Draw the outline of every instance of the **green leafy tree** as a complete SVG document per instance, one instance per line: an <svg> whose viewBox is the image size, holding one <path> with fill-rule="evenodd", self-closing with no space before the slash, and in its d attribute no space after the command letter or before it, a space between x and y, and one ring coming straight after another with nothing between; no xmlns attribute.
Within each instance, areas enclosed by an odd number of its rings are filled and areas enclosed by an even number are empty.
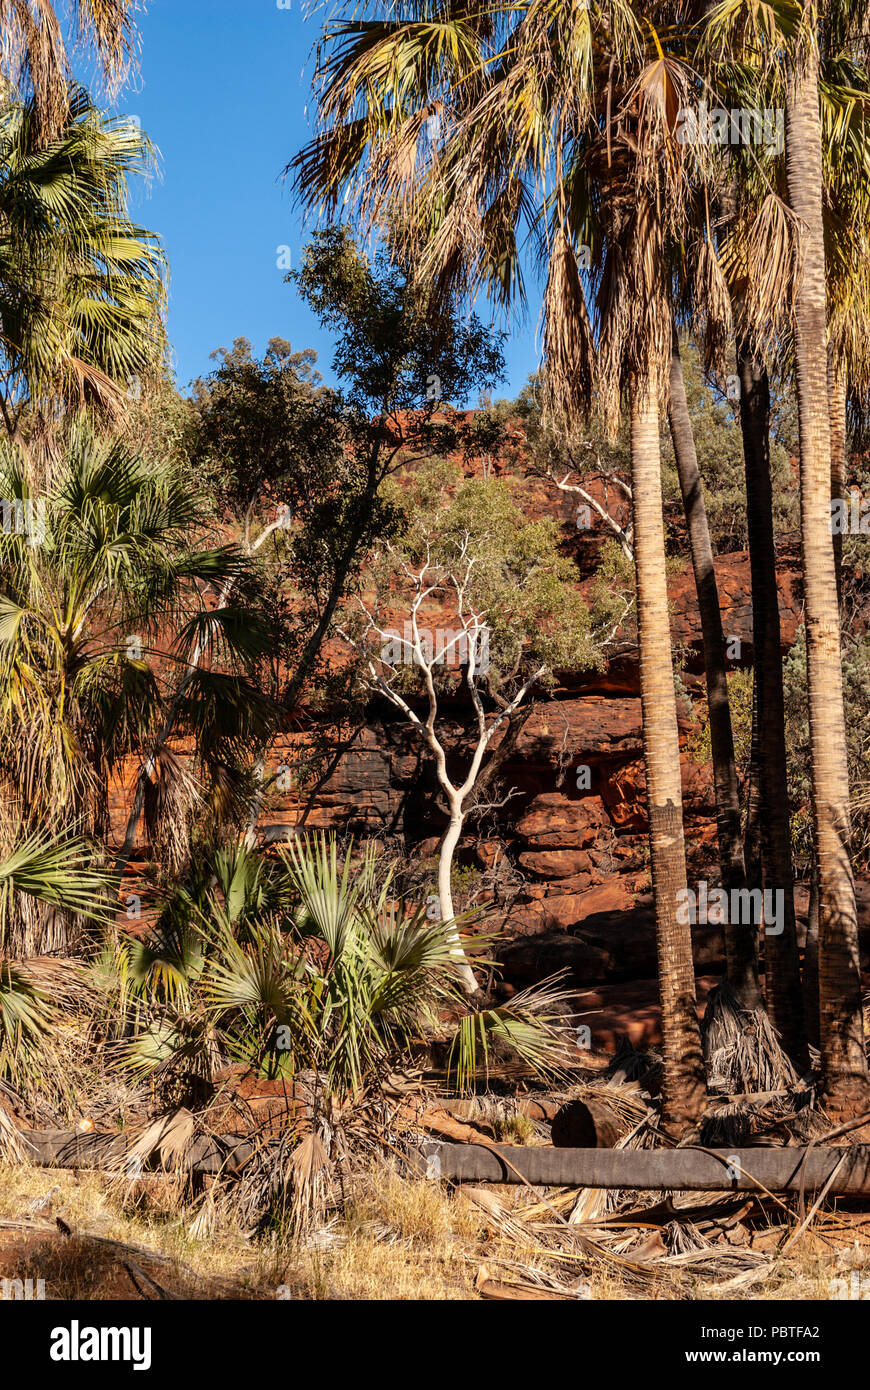
<svg viewBox="0 0 870 1390"><path fill-rule="evenodd" d="M243 339L218 354L218 368L193 388L196 435L192 464L214 488L221 514L242 536L244 549L258 550L270 577L273 606L282 636L264 679L289 718L305 690L313 700L322 684L335 682L321 658L342 598L359 585L362 561L379 538L390 535L397 518L396 500L383 490L396 470L459 445L465 418L453 407L473 393L490 387L503 370L500 338L446 304L437 305L403 268L382 256L371 266L344 227L317 233L305 251L300 269L290 277L337 341L333 366L341 384L336 390L322 386L312 352L294 352L286 341L274 338L259 361ZM267 745L253 751L255 789L247 829L253 835L264 796L278 774L266 774Z"/></svg>

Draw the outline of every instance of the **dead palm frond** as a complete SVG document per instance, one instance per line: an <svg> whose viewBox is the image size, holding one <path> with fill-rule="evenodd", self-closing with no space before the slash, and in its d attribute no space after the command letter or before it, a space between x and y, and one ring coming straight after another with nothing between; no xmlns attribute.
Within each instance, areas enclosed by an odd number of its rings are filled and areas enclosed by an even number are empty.
<svg viewBox="0 0 870 1390"><path fill-rule="evenodd" d="M789 308L802 271L801 243L798 224L794 214L776 193L770 192L723 239L720 255L723 269L733 301L740 306L737 331L747 334L761 356L769 355L784 332L790 328Z"/></svg>
<svg viewBox="0 0 870 1390"><path fill-rule="evenodd" d="M177 1169L186 1167L191 1145L195 1134L195 1123L193 1114L184 1107L155 1119L127 1150L124 1159L124 1166L128 1176L138 1176L147 1160L156 1152L164 1169Z"/></svg>
<svg viewBox="0 0 870 1390"><path fill-rule="evenodd" d="M328 1144L317 1130L311 1130L300 1140L296 1134L288 1133L257 1148L247 1161L239 1179L226 1188L216 1202L216 1210L223 1216L231 1215L251 1235L272 1224L288 1227L298 1236L303 1236L322 1224L327 1196L333 1176ZM210 1219L205 1213L200 1213L203 1225Z"/></svg>
<svg viewBox="0 0 870 1390"><path fill-rule="evenodd" d="M726 981L711 992L702 1024L702 1038L708 1065L708 1084L711 1090L725 1095L775 1091L795 1085L798 1080L797 1074L782 1049L778 1037L765 1012L744 1010L730 985Z"/></svg>
<svg viewBox="0 0 870 1390"><path fill-rule="evenodd" d="M564 229L556 233L558 244L551 257L543 310L545 330L544 349L547 363L546 384L548 395L548 409L557 421L574 419L587 413L592 402L594 348L592 331L574 250Z"/></svg>
<svg viewBox="0 0 870 1390"><path fill-rule="evenodd" d="M133 18L137 0L75 0L59 14L59 6L47 0L0 0L0 75L16 90L20 89L32 95L43 137L55 135L67 117L71 59L74 52L84 49L95 57L110 92L115 91L128 74L135 55L136 35Z"/></svg>
<svg viewBox="0 0 870 1390"><path fill-rule="evenodd" d="M0 1162L18 1164L26 1161L27 1151L26 1144L0 1098Z"/></svg>

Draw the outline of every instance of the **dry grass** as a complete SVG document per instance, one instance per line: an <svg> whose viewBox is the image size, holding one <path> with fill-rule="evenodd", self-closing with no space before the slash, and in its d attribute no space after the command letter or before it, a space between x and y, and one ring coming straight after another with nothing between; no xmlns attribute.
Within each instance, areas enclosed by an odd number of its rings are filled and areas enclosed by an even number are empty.
<svg viewBox="0 0 870 1390"><path fill-rule="evenodd" d="M34 1235L54 1234L55 1217L60 1217L73 1232L73 1240L57 1238L58 1255L48 1261L65 1282L76 1276L66 1265L75 1265L81 1237L97 1237L90 1245L90 1258L98 1266L102 1255L100 1241L115 1241L133 1247L146 1248L169 1262L167 1279L172 1287L187 1280L187 1271L201 1279L231 1279L253 1291L259 1284L261 1257L236 1229L218 1231L207 1244L191 1239L185 1226L193 1214L179 1208L177 1183L170 1177L151 1176L135 1182L121 1182L101 1173L87 1171L49 1170L23 1165L0 1165L0 1222L34 1222ZM60 1189L45 1211L31 1217L30 1204L44 1196L56 1184ZM21 1278L18 1270L5 1272Z"/></svg>
<svg viewBox="0 0 870 1390"><path fill-rule="evenodd" d="M99 1173L0 1166L0 1223L26 1223L24 1227L0 1225L0 1274L14 1278L44 1278L49 1298L105 1299L135 1297L120 1254L106 1242L116 1241L133 1248L131 1258L176 1297L329 1300L398 1300L451 1301L476 1298L496 1285L514 1285L556 1295L606 1301L707 1299L726 1301L831 1298L833 1280L851 1268L870 1269L870 1218L844 1212L822 1211L801 1243L782 1258L775 1255L776 1236L755 1265L719 1248L693 1250L690 1227L684 1265L672 1252L665 1261L641 1258L637 1234L563 1226L556 1214L567 1215L577 1195L509 1188L481 1188L452 1193L440 1184L403 1177L392 1163L375 1162L357 1174L342 1215L327 1213L321 1225L298 1240L277 1229L255 1243L237 1226L220 1222L206 1240L189 1234L197 1206L183 1203L173 1180L153 1176L128 1184ZM44 1212L31 1217L29 1206L56 1185L60 1189ZM60 1216L73 1231L71 1238L56 1234L54 1217Z"/></svg>

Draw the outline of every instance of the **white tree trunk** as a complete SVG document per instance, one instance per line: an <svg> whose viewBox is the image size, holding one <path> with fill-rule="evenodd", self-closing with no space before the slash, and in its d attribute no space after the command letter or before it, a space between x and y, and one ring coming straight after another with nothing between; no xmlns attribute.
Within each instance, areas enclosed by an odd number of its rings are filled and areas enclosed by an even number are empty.
<svg viewBox="0 0 870 1390"><path fill-rule="evenodd" d="M454 918L451 883L451 874L454 852L460 836L464 820L464 816L458 804L458 799L452 798L451 819L440 847L438 873L438 889L440 916L444 923ZM469 995L478 991L478 984L464 952L458 932L454 929L448 936L451 946L451 954L456 960L457 968L463 988Z"/></svg>

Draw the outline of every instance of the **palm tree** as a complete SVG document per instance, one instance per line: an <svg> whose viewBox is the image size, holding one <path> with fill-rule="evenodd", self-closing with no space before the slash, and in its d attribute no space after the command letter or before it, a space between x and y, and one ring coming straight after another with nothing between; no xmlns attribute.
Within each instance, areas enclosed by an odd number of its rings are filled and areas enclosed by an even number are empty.
<svg viewBox="0 0 870 1390"><path fill-rule="evenodd" d="M58 135L69 115L70 52L83 51L93 56L110 90L115 90L129 71L135 52L136 34L132 16L137 7L136 0L73 0L58 14L58 6L47 0L0 0L0 83L4 79L13 93L20 92L33 99L40 134L49 139Z"/></svg>
<svg viewBox="0 0 870 1390"><path fill-rule="evenodd" d="M351 845L341 858L335 841L322 836L290 842L276 862L239 843L208 857L188 889L174 891L148 939L122 938L101 962L100 973L112 1005L119 1007L127 1060L134 1072L160 1080L210 1081L219 1067L233 1060L271 1076L291 1076L313 1071L319 1113L368 1085L377 1085L402 1059L411 1044L440 1027L439 1010L468 1004L460 988L452 939L456 922L429 922L425 905L414 907L398 898L393 872L380 867L373 845L358 858ZM555 1025L562 994L549 982L499 1008L469 1014L448 1045L448 1069L462 1085L485 1069L492 1044L501 1043L542 1076L561 1071L567 1052Z"/></svg>
<svg viewBox="0 0 870 1390"><path fill-rule="evenodd" d="M80 1009L88 993L87 979L66 961L15 960L19 943L10 941L10 926L15 920L22 900L38 903L49 912L82 916L101 926L108 921L107 902L108 876L94 866L94 848L86 839L65 837L54 839L42 832L18 839L13 848L0 858L0 1079L24 1095L29 1091L81 1105L80 1097L70 1097L69 1063L58 1042L60 1015L64 1009ZM16 1130L0 1120L0 1149L18 1161L24 1157Z"/></svg>
<svg viewBox="0 0 870 1390"><path fill-rule="evenodd" d="M781 891L784 913L781 934L764 937L768 1010L786 1051L802 1072L808 1064L794 908L794 887L788 798L782 793L787 783L781 631L772 508L773 504L770 462L770 398L767 372L744 339L738 344L737 363L741 389L740 414L744 451L748 539L752 585L754 667L755 671L752 761L757 770L759 796L762 809L759 824L762 885Z"/></svg>
<svg viewBox="0 0 870 1390"><path fill-rule="evenodd" d="M137 127L123 121L110 121L94 109L83 89L71 90L68 116L57 135L48 143L39 140L35 103L12 102L0 104L0 409L8 435L20 439L23 413L38 412L44 428L54 425L60 411L83 402L95 403L117 413L123 411L132 385L159 364L163 343L161 316L165 298L164 259L155 237L129 220L126 209L128 180L147 168L151 148Z"/></svg>
<svg viewBox="0 0 870 1390"><path fill-rule="evenodd" d="M0 858L0 949L6 951L10 916L16 895L25 894L48 906L100 918L105 914L105 904L101 900L108 882L107 876L93 865L93 849L91 843L80 837L51 838L43 832L19 838L15 846Z"/></svg>
<svg viewBox="0 0 870 1390"><path fill-rule="evenodd" d="M701 623L722 882L729 895L746 887L739 790L725 659L725 644L713 552L682 368L678 338L675 324L669 384L668 416L687 526ZM744 925L729 922L725 927L728 981L745 1007L752 1009L762 1006L755 936Z"/></svg>
<svg viewBox="0 0 870 1390"><path fill-rule="evenodd" d="M867 68L842 53L837 43L838 33L820 30L820 47L825 81L822 96L823 146L825 159L825 252L828 316L828 380L831 445L831 500L844 498L846 481L847 401L849 389L865 393L870 379L867 346L870 323L870 156L867 144L867 119L870 102ZM842 548L842 532L834 530L834 552L837 583L840 596Z"/></svg>
<svg viewBox="0 0 870 1390"><path fill-rule="evenodd" d="M657 384L651 383L631 398L633 504L643 730L652 872L655 903L664 1057L663 1114L677 1129L698 1115L705 1093L695 1003L695 983L690 941L676 914L680 891L686 889L686 869L681 808L682 794L678 730L670 642L662 509Z"/></svg>
<svg viewBox="0 0 870 1390"><path fill-rule="evenodd" d="M814 828L819 881L820 1032L825 1100L832 1115L866 1112L870 1086L864 1042L854 882L850 857L851 820L843 698L838 595L830 521L831 481L831 440L827 383L827 304L823 209L824 171L819 90L819 54L816 7L812 0L803 0L800 36L789 55L786 96L786 163L790 206L800 220L803 268L794 303L794 344L800 442L801 515Z"/></svg>
<svg viewBox="0 0 870 1390"><path fill-rule="evenodd" d="M746 472L756 660L756 702L753 744L753 770L764 812L759 818L763 879L784 890L786 921L782 936L767 938L767 978L770 1009L792 1056L802 1065L805 1060L797 949L792 910L792 872L788 805L778 793L786 779L782 668L769 455L770 422L768 364L776 354L796 352L787 310L803 287L801 236L810 227L783 204L779 190L791 182L780 149L729 155L734 176L723 202L725 231L720 249L734 308ZM816 119L824 122L824 237L830 255L818 265L831 305L826 371L831 407L826 419L832 452L828 497L842 495L845 434L845 361L851 360L857 378L866 340L868 291L866 269L867 75L846 52L849 5L831 5L819 41L825 59L824 88L816 87ZM811 31L805 24L794 33L791 16L772 10L766 18L775 24L769 34L756 6L721 5L712 15L710 33L718 58L740 56L741 63L725 63L726 81L736 81L732 105L758 107L790 102L782 68L802 70ZM808 943L804 975L812 975L813 943ZM839 570L835 536L835 587L839 589ZM808 1018L817 1012L813 999L808 999ZM847 1006L854 1020L854 988Z"/></svg>
<svg viewBox="0 0 870 1390"><path fill-rule="evenodd" d="M781 636L770 464L770 400L767 367L773 339L796 274L793 222L771 179L778 155L771 149L744 151L739 147L729 149L719 204L719 236L711 245L719 263L726 308L722 315L729 338L734 338L740 394L739 419L744 449L748 542L752 588L754 669L752 753L749 782L745 863L751 888L765 887L782 894L783 912L782 932L765 935L765 980L767 1008L787 1054L802 1072L808 1066L794 904L789 804L781 789L787 785ZM738 85L729 104L748 109L765 104L755 86Z"/></svg>
<svg viewBox="0 0 870 1390"><path fill-rule="evenodd" d="M555 7L542 24L534 7L470 13L445 6L436 16L345 22L327 34L320 76L323 133L293 161L299 191L307 201L324 205L355 199L365 217L376 220L388 207L420 256L420 274L445 287L461 285L473 294L484 283L505 303L523 294L518 252L520 226L524 223L539 243L548 274L544 303L545 345L552 409L558 414L576 408L592 388L593 329L578 266L579 245L591 245L598 268L597 332L602 359L597 377L601 403L613 420L625 387L631 403L636 559L647 777L665 1042L665 1115L679 1129L698 1114L704 1093L689 929L677 919L678 892L686 884L677 724L667 611L659 452L659 395L671 348L671 315L667 296L662 209L672 225L679 221L686 151L677 146L668 117L686 82L678 65L665 58L654 29L649 44L635 6L619 3L608 18L588 8Z"/></svg>
<svg viewBox="0 0 870 1390"><path fill-rule="evenodd" d="M101 839L108 834L108 780L124 756L143 747L173 696L172 672L194 640L226 666L221 672L204 669L188 691L177 725L191 735L205 770L220 767L262 714L263 701L241 672L265 641L256 610L228 606L206 607L207 586L218 587L245 570L245 558L232 546L198 548L197 536L205 533L201 501L170 466L148 468L123 442L97 441L81 428L73 433L48 496L35 499L20 452L6 444L0 452L0 490L23 525L0 532L0 775L5 789L5 835L73 824ZM156 811L196 791L191 778L168 753L154 759L150 775Z"/></svg>

